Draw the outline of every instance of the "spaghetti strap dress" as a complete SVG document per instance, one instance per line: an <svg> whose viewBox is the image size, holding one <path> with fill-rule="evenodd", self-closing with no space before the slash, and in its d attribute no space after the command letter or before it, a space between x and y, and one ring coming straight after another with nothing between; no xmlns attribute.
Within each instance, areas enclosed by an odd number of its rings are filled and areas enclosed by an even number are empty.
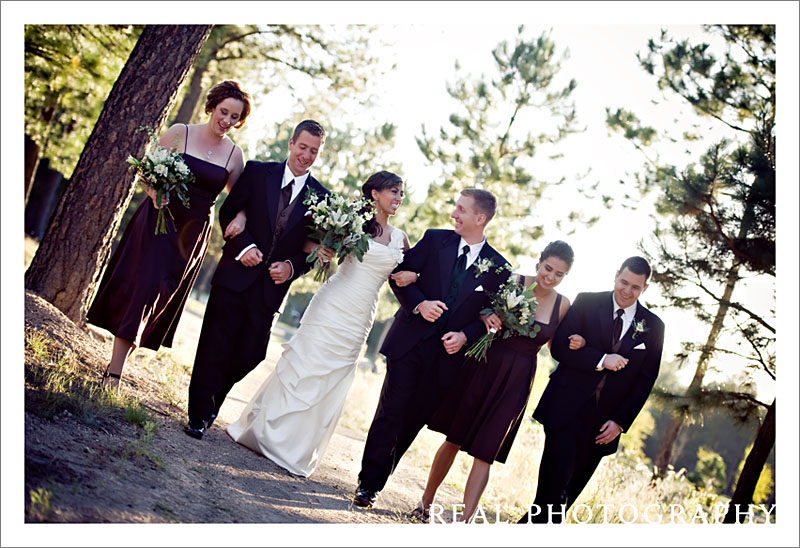
<svg viewBox="0 0 800 548"><path fill-rule="evenodd" d="M167 220L167 234L154 234L158 212L146 194L128 225L108 265L95 298L87 314L88 321L137 346L157 350L160 346L171 347L176 328L188 297L195 282L207 250L213 224L216 199L225 186L228 176L227 166L234 150L233 146L224 167L185 153L189 135L187 125L184 152L180 155L195 176L195 182L188 186L190 207L186 208L178 199L166 205L174 220Z"/></svg>
<svg viewBox="0 0 800 548"><path fill-rule="evenodd" d="M535 337L512 336L506 339L495 340L490 346L485 361L468 360L465 364L465 372L437 410L428 425L429 429L446 434L448 441L460 446L462 451L488 463L497 462L505 463L524 415L533 384L539 349L552 338L559 322L559 313L562 295L558 294L548 323L536 322L541 328Z"/></svg>

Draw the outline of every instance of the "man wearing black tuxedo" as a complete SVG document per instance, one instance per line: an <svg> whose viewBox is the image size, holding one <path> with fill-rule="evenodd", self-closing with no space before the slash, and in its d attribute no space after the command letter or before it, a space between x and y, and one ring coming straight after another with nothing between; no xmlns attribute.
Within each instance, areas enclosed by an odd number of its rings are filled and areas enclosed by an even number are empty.
<svg viewBox="0 0 800 548"><path fill-rule="evenodd" d="M627 431L647 400L658 375L664 336L664 323L637 300L647 288L652 269L643 257L630 257L624 261L615 277L614 291L578 294L572 306L559 326L552 341L551 354L558 363L533 415L545 428L545 444L540 467L536 497L530 510L518 523L560 523L591 477L603 456L612 454L617 450L620 434ZM570 334L583 335L587 343L579 350L569 350Z"/></svg>
<svg viewBox="0 0 800 548"><path fill-rule="evenodd" d="M484 228L496 211L496 199L490 192L478 189L463 190L451 215L455 222L455 230L427 230L421 240L407 253L396 271L410 271L419 274L416 282L400 288L392 279L390 284L401 306L380 350L387 358L387 369L377 409L367 437L354 505L371 508L377 495L418 433L428 421L449 388L453 386L465 357L463 352L487 331L478 314L490 304L488 294L496 291L508 277L507 261L485 241Z"/></svg>
<svg viewBox="0 0 800 548"><path fill-rule="evenodd" d="M296 127L288 144L289 158L284 162L268 162L248 161L241 176L220 209L220 223L224 231L240 210L245 210L247 220L243 231L227 240L223 248L223 253L211 282L212 286L203 321L189 389L188 413L189 421L184 430L188 435L200 439L213 422L226 396L235 383L242 379L265 358L272 324L277 316L291 283L311 268L304 250L310 233L307 206L302 203L307 188L321 195L330 192L310 175L309 171L324 144L325 130L314 120L305 120Z"/></svg>

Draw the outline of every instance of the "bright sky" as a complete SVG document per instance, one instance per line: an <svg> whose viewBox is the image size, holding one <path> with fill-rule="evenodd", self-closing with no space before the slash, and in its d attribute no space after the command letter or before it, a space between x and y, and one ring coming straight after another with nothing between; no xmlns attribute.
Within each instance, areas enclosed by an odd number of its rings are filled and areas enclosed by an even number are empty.
<svg viewBox="0 0 800 548"><path fill-rule="evenodd" d="M424 196L423 188L435 180L436 172L426 167L414 141L423 123L435 135L456 106L446 93L445 83L453 81L455 59L460 60L463 74L492 74L491 50L503 39L514 39L518 23L525 23L528 38L552 27L552 37L559 49L569 48L571 56L562 71L579 82L574 95L579 121L588 131L563 142L565 159L560 162L536 161L537 173L571 176L591 168L588 180L611 188L641 167L643 158L619 136L609 136L605 126L605 107L625 107L659 128L682 116L650 100L664 101L651 78L639 67L635 54L666 25L674 37L700 38L698 23L731 21L777 23L781 79L778 108L779 155L783 160L778 175L779 210L778 325L792 335L779 339L782 403L779 431L796 442L782 445L782 459L791 447L795 454L782 462L796 463L797 371L797 206L798 202L797 127L798 5L791 2L702 2L327 2L203 2L193 4L178 2L52 3L2 2L2 96L2 161L3 289L2 325L3 341L3 411L12 400L14 413L2 413L4 527L7 508L19 508L21 497L22 444L13 444L13 470L9 471L7 436L22 440L21 395L22 270L21 203L22 153L22 24L27 23L244 23L379 23L394 48L381 54L394 55L399 68L383 83L379 120L393 120L398 126L396 153L415 202ZM576 263L559 290L572 299L579 291L610 290L615 269L624 258L637 252L635 245L652 228L646 211L601 210L601 223L568 236L554 227L559 213L572 209L576 197L569 193L550 194L551 200L537 208L547 232L539 247L556 238L567 240L576 251ZM465 545L495 542L497 532L487 527L472 530L469 538L421 527L382 526L379 543L388 531L401 531L402 543L457 541ZM276 533L261 526L216 526L204 532L204 541L225 544L246 542L242 535L265 539ZM666 358L697 328L704 335L708 330L682 315L658 311L667 324ZM796 470L781 466L781 515L797 515L797 500L785 485L797 489ZM36 537L14 536L15 544L68 543L61 529ZM696 542L697 528L668 527L667 543ZM762 545L764 534L752 527L736 530L737 543ZM596 535L597 529L570 529L571 541L607 545ZM373 526L360 526L356 537L320 536L328 543L352 544L363 533L377 533ZM73 539L74 544L113 543L118 536L94 535ZM614 545L638 545L643 541L635 535L613 536ZM530 536L504 532L505 543L531 544ZM645 295L644 300L659 301L655 285ZM763 387L759 397L768 401L775 392ZM721 542L722 537L717 529L705 543ZM520 266L531 271L535 257ZM329 525L313 533L333 533ZM259 113L248 122L250 127L263 116ZM16 481L5 481L7 474L16 474ZM765 295L763 286L752 292ZM647 543L660 544L653 536ZM282 117L277 107L275 121ZM20 512L11 520L20 522Z"/></svg>

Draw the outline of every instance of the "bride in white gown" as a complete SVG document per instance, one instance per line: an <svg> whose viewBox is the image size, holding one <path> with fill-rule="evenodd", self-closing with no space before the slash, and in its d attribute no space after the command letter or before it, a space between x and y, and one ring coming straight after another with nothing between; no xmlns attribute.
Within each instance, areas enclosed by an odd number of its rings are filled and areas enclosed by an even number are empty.
<svg viewBox="0 0 800 548"><path fill-rule="evenodd" d="M237 442L264 455L292 473L307 477L317 468L344 408L345 398L354 379L357 361L373 323L380 289L409 247L407 236L400 230L388 224L388 218L396 212L403 199L403 181L396 175L384 170L371 176L362 187L364 197L374 200L375 216L364 229L372 235L368 250L361 263L351 255L340 266L338 270L315 294L302 317L300 326L291 340L283 345L284 351L274 369L248 404L239 419L227 427L227 432ZM414 280L416 275L412 273L398 273L393 275L402 285Z"/></svg>

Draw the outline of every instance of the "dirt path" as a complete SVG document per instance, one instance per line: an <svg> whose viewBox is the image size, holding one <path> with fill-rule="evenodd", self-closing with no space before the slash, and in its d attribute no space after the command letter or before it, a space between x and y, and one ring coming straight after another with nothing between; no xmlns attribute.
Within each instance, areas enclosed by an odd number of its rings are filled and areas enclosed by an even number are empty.
<svg viewBox="0 0 800 548"><path fill-rule="evenodd" d="M26 381L25 446L26 522L117 523L411 523L405 513L414 507L424 485L426 470L401 463L372 511L355 509L350 502L356 484L365 434L338 426L320 466L309 479L294 476L262 456L234 443L223 429L236 418L273 366L281 350L276 331L267 360L232 391L215 425L201 441L188 437L182 432L189 378L185 354L193 355L201 319L196 313L185 313L176 340L176 350L184 355L138 350L125 370L125 396L130 400L138 400L156 426L148 437L147 428L136 427L122 412L107 417L96 411L78 413L67 405L53 417L41 416L39 399L51 393L44 387ZM110 353L111 337L80 331L50 304L29 293L26 297L26 338L37 332L48 338L47 351L36 353L34 344L26 344L26 368L60 360L66 361L93 386ZM460 501L460 493L445 484L441 498L454 502ZM46 504L38 499L49 496ZM41 494L35 501L32 492Z"/></svg>

